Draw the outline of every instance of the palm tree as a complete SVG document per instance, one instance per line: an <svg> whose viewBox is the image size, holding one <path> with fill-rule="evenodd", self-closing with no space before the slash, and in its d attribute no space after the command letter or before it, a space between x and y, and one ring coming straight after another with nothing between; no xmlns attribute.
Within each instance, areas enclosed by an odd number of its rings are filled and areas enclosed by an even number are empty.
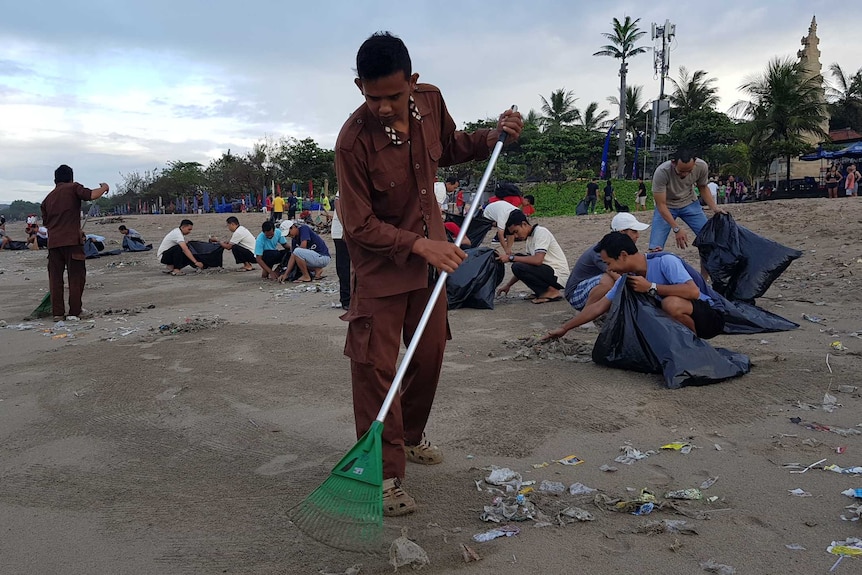
<svg viewBox="0 0 862 575"><path fill-rule="evenodd" d="M579 119L579 112L575 106L576 99L573 91L566 91L564 87L552 92L550 96L550 100L546 100L544 96L540 96L542 103L542 108L543 115L541 120L547 131L559 131L563 126L570 125Z"/></svg>
<svg viewBox="0 0 862 575"><path fill-rule="evenodd" d="M715 109L719 101L718 88L713 85L717 80L713 78L707 78L707 72L703 70L697 70L691 74L684 65L679 67L679 81L669 79L674 87L670 100L672 106L676 109L677 117L683 117L690 113L704 108Z"/></svg>
<svg viewBox="0 0 862 575"><path fill-rule="evenodd" d="M524 118L524 126L531 126L536 128L540 127L542 122L542 118L535 109L531 109L528 113Z"/></svg>
<svg viewBox="0 0 862 575"><path fill-rule="evenodd" d="M627 59L647 51L646 47L635 47L636 42L647 33L639 29L638 24L640 18L633 20L627 15L622 23L616 18L612 19L613 32L602 34L612 43L601 47L593 56L608 56L621 60L620 69L620 80L619 123L617 127L619 131L617 177L623 179L625 172L625 141L626 129L625 122Z"/></svg>
<svg viewBox="0 0 862 575"><path fill-rule="evenodd" d="M805 135L825 139L828 135L823 128L827 120L826 105L821 96L821 76L810 77L801 64L786 58L775 58L769 62L767 69L762 75L750 79L739 88L751 97L750 102L740 102L732 107L750 120L749 144L752 150L752 158L761 155L768 158L785 157L787 162L787 180L790 185L790 158L810 148Z"/></svg>
<svg viewBox="0 0 862 575"><path fill-rule="evenodd" d="M833 63L829 68L833 78L834 84L827 84L826 93L829 103L829 108L831 113L830 128L839 129L850 127L858 131L862 129L862 67L852 75L845 73L838 63Z"/></svg>
<svg viewBox="0 0 862 575"><path fill-rule="evenodd" d="M580 122L580 126L586 131L597 131L607 127L607 119L609 115L609 112L605 110L598 111L599 102L592 102L581 112L579 112Z"/></svg>
<svg viewBox="0 0 862 575"><path fill-rule="evenodd" d="M625 121L626 131L636 137L640 126L646 127L649 107L649 103L642 100L643 87L639 85L626 86L625 113ZM608 102L615 106L619 105L619 99L613 95L607 98Z"/></svg>

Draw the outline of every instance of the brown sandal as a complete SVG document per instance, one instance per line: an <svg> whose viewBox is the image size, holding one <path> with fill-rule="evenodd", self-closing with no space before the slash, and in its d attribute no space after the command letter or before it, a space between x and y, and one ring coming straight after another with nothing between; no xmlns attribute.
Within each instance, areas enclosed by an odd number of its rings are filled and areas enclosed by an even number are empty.
<svg viewBox="0 0 862 575"><path fill-rule="evenodd" d="M401 486L401 481L397 478L390 478L383 481L383 510L384 516L391 517L406 515L416 511L417 506L415 500L404 491Z"/></svg>
<svg viewBox="0 0 862 575"><path fill-rule="evenodd" d="M427 465L432 465L442 463L443 459L442 449L432 444L423 434L422 440L416 445L404 445L404 450L408 460L415 463Z"/></svg>

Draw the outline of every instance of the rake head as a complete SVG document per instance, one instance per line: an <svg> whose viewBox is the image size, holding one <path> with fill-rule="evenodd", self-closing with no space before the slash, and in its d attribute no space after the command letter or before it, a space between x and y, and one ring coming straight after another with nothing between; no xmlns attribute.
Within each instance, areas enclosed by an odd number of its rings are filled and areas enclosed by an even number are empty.
<svg viewBox="0 0 862 575"><path fill-rule="evenodd" d="M375 421L369 430L332 470L328 479L305 499L288 511L288 516L295 525L308 536L332 547L350 551L378 553L383 551L382 438L383 423Z"/></svg>

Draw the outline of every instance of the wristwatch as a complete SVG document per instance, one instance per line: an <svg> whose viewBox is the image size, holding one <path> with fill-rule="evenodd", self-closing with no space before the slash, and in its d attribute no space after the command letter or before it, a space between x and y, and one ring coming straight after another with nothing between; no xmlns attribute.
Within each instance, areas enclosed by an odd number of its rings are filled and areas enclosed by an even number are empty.
<svg viewBox="0 0 862 575"><path fill-rule="evenodd" d="M510 262L514 262L515 255L514 254L510 254L508 257L508 261Z"/></svg>
<svg viewBox="0 0 862 575"><path fill-rule="evenodd" d="M672 228L672 231L674 234L679 233L681 228L678 226Z"/></svg>
<svg viewBox="0 0 862 575"><path fill-rule="evenodd" d="M652 282L648 291L648 294L653 297L657 297L657 284L654 282Z"/></svg>

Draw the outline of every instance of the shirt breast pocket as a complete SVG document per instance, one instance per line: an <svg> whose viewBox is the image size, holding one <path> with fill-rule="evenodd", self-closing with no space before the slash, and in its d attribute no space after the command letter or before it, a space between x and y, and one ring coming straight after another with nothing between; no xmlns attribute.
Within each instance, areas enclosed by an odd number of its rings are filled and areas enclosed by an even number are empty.
<svg viewBox="0 0 862 575"><path fill-rule="evenodd" d="M438 141L434 141L428 148L430 158L435 165L436 166L440 159L442 155L442 144Z"/></svg>
<svg viewBox="0 0 862 575"><path fill-rule="evenodd" d="M376 216L383 218L392 217L401 214L409 192L409 184L407 170L403 168L393 168L385 171L375 171L371 173L371 179L374 190L372 196L372 208Z"/></svg>

